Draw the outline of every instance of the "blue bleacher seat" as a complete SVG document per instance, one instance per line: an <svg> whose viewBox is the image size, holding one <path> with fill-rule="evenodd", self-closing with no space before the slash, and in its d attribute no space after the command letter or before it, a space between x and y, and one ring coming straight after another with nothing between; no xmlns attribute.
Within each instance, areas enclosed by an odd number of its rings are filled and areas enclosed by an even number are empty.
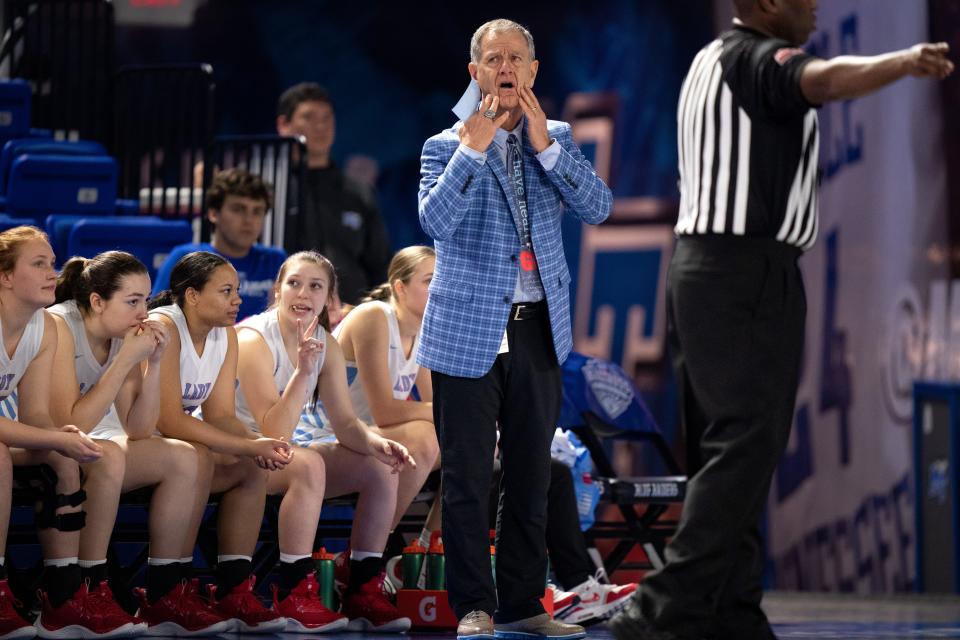
<svg viewBox="0 0 960 640"><path fill-rule="evenodd" d="M34 219L30 218L14 218L0 213L0 232L8 230L18 226L31 225L35 225L36 223Z"/></svg>
<svg viewBox="0 0 960 640"><path fill-rule="evenodd" d="M71 255L67 253L68 242L70 233L74 225L87 217L83 214L51 214L46 217L43 227L47 234L52 248L53 248L58 266L62 265Z"/></svg>
<svg viewBox="0 0 960 640"><path fill-rule="evenodd" d="M30 86L25 80L19 79L0 81L0 140L29 136L30 126L31 90Z"/></svg>
<svg viewBox="0 0 960 640"><path fill-rule="evenodd" d="M7 213L13 216L25 217L29 216L41 221L52 213L99 215L113 214L116 207L117 183L117 162L108 156L25 155L15 158L12 165L7 192Z"/></svg>
<svg viewBox="0 0 960 640"><path fill-rule="evenodd" d="M65 256L78 255L88 257L107 250L120 249L131 253L141 260L148 268L151 279L155 277L156 271L174 246L191 242L193 237L193 231L190 223L185 220L166 220L152 216L111 216L88 218L77 221L69 232Z"/></svg>
<svg viewBox="0 0 960 640"><path fill-rule="evenodd" d="M99 156L107 156L107 151L99 142L83 140L77 141L62 141L40 138L18 138L7 141L0 152L0 193L5 193L12 164L16 158L26 154L36 155Z"/></svg>
<svg viewBox="0 0 960 640"><path fill-rule="evenodd" d="M153 216L98 216L88 217L82 214L50 214L46 219L44 227L56 256L58 266L74 255L89 257L106 250L119 249L132 253L146 263L152 278L172 246L192 242L192 228L186 220L172 221Z"/></svg>

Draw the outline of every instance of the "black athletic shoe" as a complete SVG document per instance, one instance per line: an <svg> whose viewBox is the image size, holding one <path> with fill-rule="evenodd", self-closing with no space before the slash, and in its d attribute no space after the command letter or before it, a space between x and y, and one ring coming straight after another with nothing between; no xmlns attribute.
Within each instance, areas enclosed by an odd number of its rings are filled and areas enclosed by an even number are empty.
<svg viewBox="0 0 960 640"><path fill-rule="evenodd" d="M607 626L617 640L698 640L688 636L681 636L669 631L655 628L643 617L636 599L631 597L630 601L622 611L607 622Z"/></svg>

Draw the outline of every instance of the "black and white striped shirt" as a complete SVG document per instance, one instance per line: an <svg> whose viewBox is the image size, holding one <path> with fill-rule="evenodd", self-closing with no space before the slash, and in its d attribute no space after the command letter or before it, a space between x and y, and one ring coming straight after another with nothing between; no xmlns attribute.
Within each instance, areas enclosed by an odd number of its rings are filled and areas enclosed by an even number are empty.
<svg viewBox="0 0 960 640"><path fill-rule="evenodd" d="M677 235L735 235L773 238L806 250L815 242L818 224L817 201L819 134L816 111L802 94L799 83L801 70L813 57L783 41L738 25L699 51L683 83L678 108L678 138L681 199Z"/></svg>

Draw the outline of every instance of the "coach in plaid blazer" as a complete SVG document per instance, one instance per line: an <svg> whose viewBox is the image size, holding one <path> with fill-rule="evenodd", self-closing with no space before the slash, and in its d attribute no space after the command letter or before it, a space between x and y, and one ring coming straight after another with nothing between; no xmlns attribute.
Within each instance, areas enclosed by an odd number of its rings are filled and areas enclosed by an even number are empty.
<svg viewBox="0 0 960 640"><path fill-rule="evenodd" d="M495 625L498 631L565 639L583 636L583 628L550 620L540 604L546 573L545 529L550 445L560 403L560 366L571 349L569 274L562 249L561 216L566 212L595 225L608 217L613 197L572 141L569 125L546 119L531 89L538 68L530 32L515 22L497 19L480 27L472 38L469 70L484 96L478 112L426 141L422 154L419 211L421 226L435 241L437 259L422 327L417 361L432 371L434 416L440 442L443 473L443 536L449 601L459 619L459 639L493 638ZM490 484L497 424L499 428L503 472L497 541L496 586L491 576L487 534L489 526L485 500Z"/></svg>
<svg viewBox="0 0 960 640"><path fill-rule="evenodd" d="M506 167L491 144L482 163L460 148L459 131L463 124L459 122L451 128L427 140L421 156L420 219L422 227L435 241L437 262L424 321L418 360L424 367L450 375L474 378L484 375L493 365L509 316L517 273L520 242L511 210L517 207ZM559 362L564 362L572 346L569 301L570 277L560 236L561 216L568 213L594 225L604 221L610 211L611 193L573 142L569 124L547 120L549 137L557 141L557 157L553 170L546 171L529 141L526 124L523 130L523 162L533 244L547 301L554 348Z"/></svg>

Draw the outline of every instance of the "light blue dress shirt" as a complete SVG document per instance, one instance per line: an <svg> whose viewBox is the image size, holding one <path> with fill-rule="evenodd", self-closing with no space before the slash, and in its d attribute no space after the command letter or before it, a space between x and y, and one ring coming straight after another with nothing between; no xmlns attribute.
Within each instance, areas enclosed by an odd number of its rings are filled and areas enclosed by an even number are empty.
<svg viewBox="0 0 960 640"><path fill-rule="evenodd" d="M505 167L509 167L507 160L507 137L514 134L522 146L522 134L524 119L522 118L511 132L499 127L495 134L493 142ZM550 145L536 156L545 170L549 171L553 169L560 154L560 145L556 140L552 140ZM521 286L520 269L518 264L516 282L513 297L513 303L534 302L542 300L542 295L533 299ZM461 143L457 150L482 165L486 162L486 152L479 152Z"/></svg>

